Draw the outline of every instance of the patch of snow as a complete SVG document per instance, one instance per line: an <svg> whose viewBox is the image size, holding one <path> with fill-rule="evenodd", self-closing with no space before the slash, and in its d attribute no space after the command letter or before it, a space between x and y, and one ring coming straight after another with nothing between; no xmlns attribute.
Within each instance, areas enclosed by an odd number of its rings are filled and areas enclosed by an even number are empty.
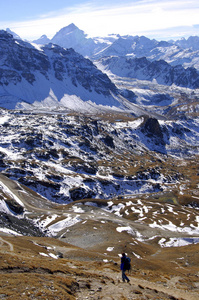
<svg viewBox="0 0 199 300"><path fill-rule="evenodd" d="M49 257L48 254L41 252L39 254L46 257Z"/></svg>
<svg viewBox="0 0 199 300"><path fill-rule="evenodd" d="M9 159L14 160L18 160L23 159L23 156L17 153L16 153L15 149L12 149L0 147L0 152L4 153L8 158Z"/></svg>
<svg viewBox="0 0 199 300"><path fill-rule="evenodd" d="M107 250L108 251L110 252L114 250L114 247L108 247Z"/></svg>
<svg viewBox="0 0 199 300"><path fill-rule="evenodd" d="M24 207L24 206L23 202L18 198L20 197L15 196L17 195L13 193L4 183L0 181L0 186L3 192L8 195L17 202L17 203L23 207Z"/></svg>
<svg viewBox="0 0 199 300"><path fill-rule="evenodd" d="M22 234L20 234L17 232L13 230L6 228L1 228L0 226L0 231L5 233L10 234L17 236L22 236Z"/></svg>
<svg viewBox="0 0 199 300"><path fill-rule="evenodd" d="M172 214L176 214L178 213L174 212L173 207L169 205L167 205L168 209L168 211L174 213Z"/></svg>
<svg viewBox="0 0 199 300"><path fill-rule="evenodd" d="M140 218L144 217L143 208L144 207L141 207L137 209L135 207L131 207L131 209L134 213L138 213Z"/></svg>
<svg viewBox="0 0 199 300"><path fill-rule="evenodd" d="M72 208L75 213L84 213L85 212L82 208L77 206L78 205L74 205Z"/></svg>
<svg viewBox="0 0 199 300"><path fill-rule="evenodd" d="M175 225L174 225L170 220L168 224L163 224L159 225L155 220L153 224L149 224L149 227L154 228L159 228L164 230L168 230L174 232L186 233L190 235L197 234L199 234L199 228L194 226L195 225L193 225L189 227L188 226L184 227L179 227Z"/></svg>
<svg viewBox="0 0 199 300"><path fill-rule="evenodd" d="M1 116L0 119L0 125L2 125L9 121L10 117L7 115L3 116Z"/></svg>
<svg viewBox="0 0 199 300"><path fill-rule="evenodd" d="M121 232L126 231L128 232L126 233L133 234L134 234L134 232L130 226L126 226L122 227L117 227L116 230L121 233Z"/></svg>
<svg viewBox="0 0 199 300"><path fill-rule="evenodd" d="M126 201L126 206L128 206L133 205L133 202L131 201L127 202Z"/></svg>
<svg viewBox="0 0 199 300"><path fill-rule="evenodd" d="M70 227L81 221L82 221L79 217L79 215L78 215L74 217L73 217L70 215L68 215L67 218L64 219L48 227L48 228L52 234L53 235L62 230L68 227Z"/></svg>
<svg viewBox="0 0 199 300"><path fill-rule="evenodd" d="M53 215L48 216L44 219L41 219L43 220L39 223L43 226L41 227L47 227L48 225L49 224L55 220L58 216L57 214L53 214ZM39 221L38 219L37 221Z"/></svg>
<svg viewBox="0 0 199 300"><path fill-rule="evenodd" d="M133 255L139 259L142 259L142 257L134 252L131 253L135 254Z"/></svg>
<svg viewBox="0 0 199 300"><path fill-rule="evenodd" d="M55 254L51 253L49 253L49 256L55 259L59 259L58 258Z"/></svg>
<svg viewBox="0 0 199 300"><path fill-rule="evenodd" d="M120 210L126 207L125 206L125 205L121 203L117 204L119 205L113 205L111 209L111 212L120 217L122 217L121 213L120 215Z"/></svg>
<svg viewBox="0 0 199 300"><path fill-rule="evenodd" d="M196 216L196 221L198 224L198 228L199 226L199 216Z"/></svg>
<svg viewBox="0 0 199 300"><path fill-rule="evenodd" d="M12 214L12 212L8 207L4 200L0 200L0 211L7 214Z"/></svg>

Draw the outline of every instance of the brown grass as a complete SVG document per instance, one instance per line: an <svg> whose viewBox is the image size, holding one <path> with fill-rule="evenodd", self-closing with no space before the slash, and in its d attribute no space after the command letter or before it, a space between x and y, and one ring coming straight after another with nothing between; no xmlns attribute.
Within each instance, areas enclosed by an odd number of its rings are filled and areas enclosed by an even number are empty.
<svg viewBox="0 0 199 300"><path fill-rule="evenodd" d="M103 259L108 257L104 254L103 246L101 249L99 246L92 250L87 251L52 238L22 237L15 237L1 236L0 261L0 295L5 295L3 299L35 299L76 299L76 295L80 292L79 281L84 282L83 289L90 290L93 282L98 282L98 287L102 285L115 284L113 277L120 273L120 258L116 254L108 255L109 262L104 264ZM130 276L134 277L141 280L146 280L164 285L172 282L173 278L178 278L177 285L180 290L195 290L198 279L198 257L199 245L193 245L177 248L164 248L160 250L156 246L139 243L135 245L131 245L128 241L128 234L120 235L121 243L116 250L117 253L124 251L130 254L134 251L142 256L142 260L131 255L132 261L132 270ZM47 253L47 247L51 247L56 251L65 249L64 258L55 260L49 257L44 257L39 254L41 252ZM152 300L155 299L156 292L147 290ZM8 242L13 245L14 251L11 251ZM113 232L111 226L108 226L110 232ZM137 286L136 291L142 291ZM111 241L106 242L109 246ZM112 241L115 239L113 235ZM164 299L170 299L165 297Z"/></svg>
<svg viewBox="0 0 199 300"><path fill-rule="evenodd" d="M6 299L56 299L60 299L66 300L64 299L72 300L76 298L72 295L71 296L73 289L74 291L76 285L75 281L69 278L65 278L58 276L46 274L21 273L11 273L9 274L5 274L1 275L0 288L0 294L6 296Z"/></svg>

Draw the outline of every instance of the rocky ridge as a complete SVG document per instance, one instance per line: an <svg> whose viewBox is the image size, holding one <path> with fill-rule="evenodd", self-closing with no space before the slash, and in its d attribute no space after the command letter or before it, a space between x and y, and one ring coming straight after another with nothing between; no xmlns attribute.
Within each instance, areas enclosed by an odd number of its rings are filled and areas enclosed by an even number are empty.
<svg viewBox="0 0 199 300"><path fill-rule="evenodd" d="M152 62L146 59L146 57L139 58L135 58L123 57L119 56L117 57L113 57L103 58L97 62L97 65L102 64L103 68L104 69L111 72L116 75L122 77L135 78L139 80L144 80L151 81L155 80L159 84L171 86L173 83L177 86L190 88L193 89L199 89L199 74L196 69L192 68L184 68L180 65L172 66L163 60L153 61Z"/></svg>

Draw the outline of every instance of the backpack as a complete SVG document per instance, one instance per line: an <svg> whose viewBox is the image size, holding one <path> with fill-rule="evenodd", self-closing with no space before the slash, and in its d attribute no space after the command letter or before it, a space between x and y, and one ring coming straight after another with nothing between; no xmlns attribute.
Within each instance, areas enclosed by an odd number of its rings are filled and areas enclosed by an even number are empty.
<svg viewBox="0 0 199 300"><path fill-rule="evenodd" d="M125 264L126 270L128 270L128 272L131 268L131 259L128 257L126 257Z"/></svg>

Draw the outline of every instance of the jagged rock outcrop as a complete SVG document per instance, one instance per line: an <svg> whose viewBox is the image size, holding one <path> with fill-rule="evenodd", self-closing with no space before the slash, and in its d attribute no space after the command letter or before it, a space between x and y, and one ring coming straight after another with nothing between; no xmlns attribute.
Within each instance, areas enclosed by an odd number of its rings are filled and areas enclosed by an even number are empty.
<svg viewBox="0 0 199 300"><path fill-rule="evenodd" d="M162 140L163 139L163 135L162 130L159 123L157 119L153 118L146 118L144 124L142 126L142 132L144 132L150 137L156 137Z"/></svg>

